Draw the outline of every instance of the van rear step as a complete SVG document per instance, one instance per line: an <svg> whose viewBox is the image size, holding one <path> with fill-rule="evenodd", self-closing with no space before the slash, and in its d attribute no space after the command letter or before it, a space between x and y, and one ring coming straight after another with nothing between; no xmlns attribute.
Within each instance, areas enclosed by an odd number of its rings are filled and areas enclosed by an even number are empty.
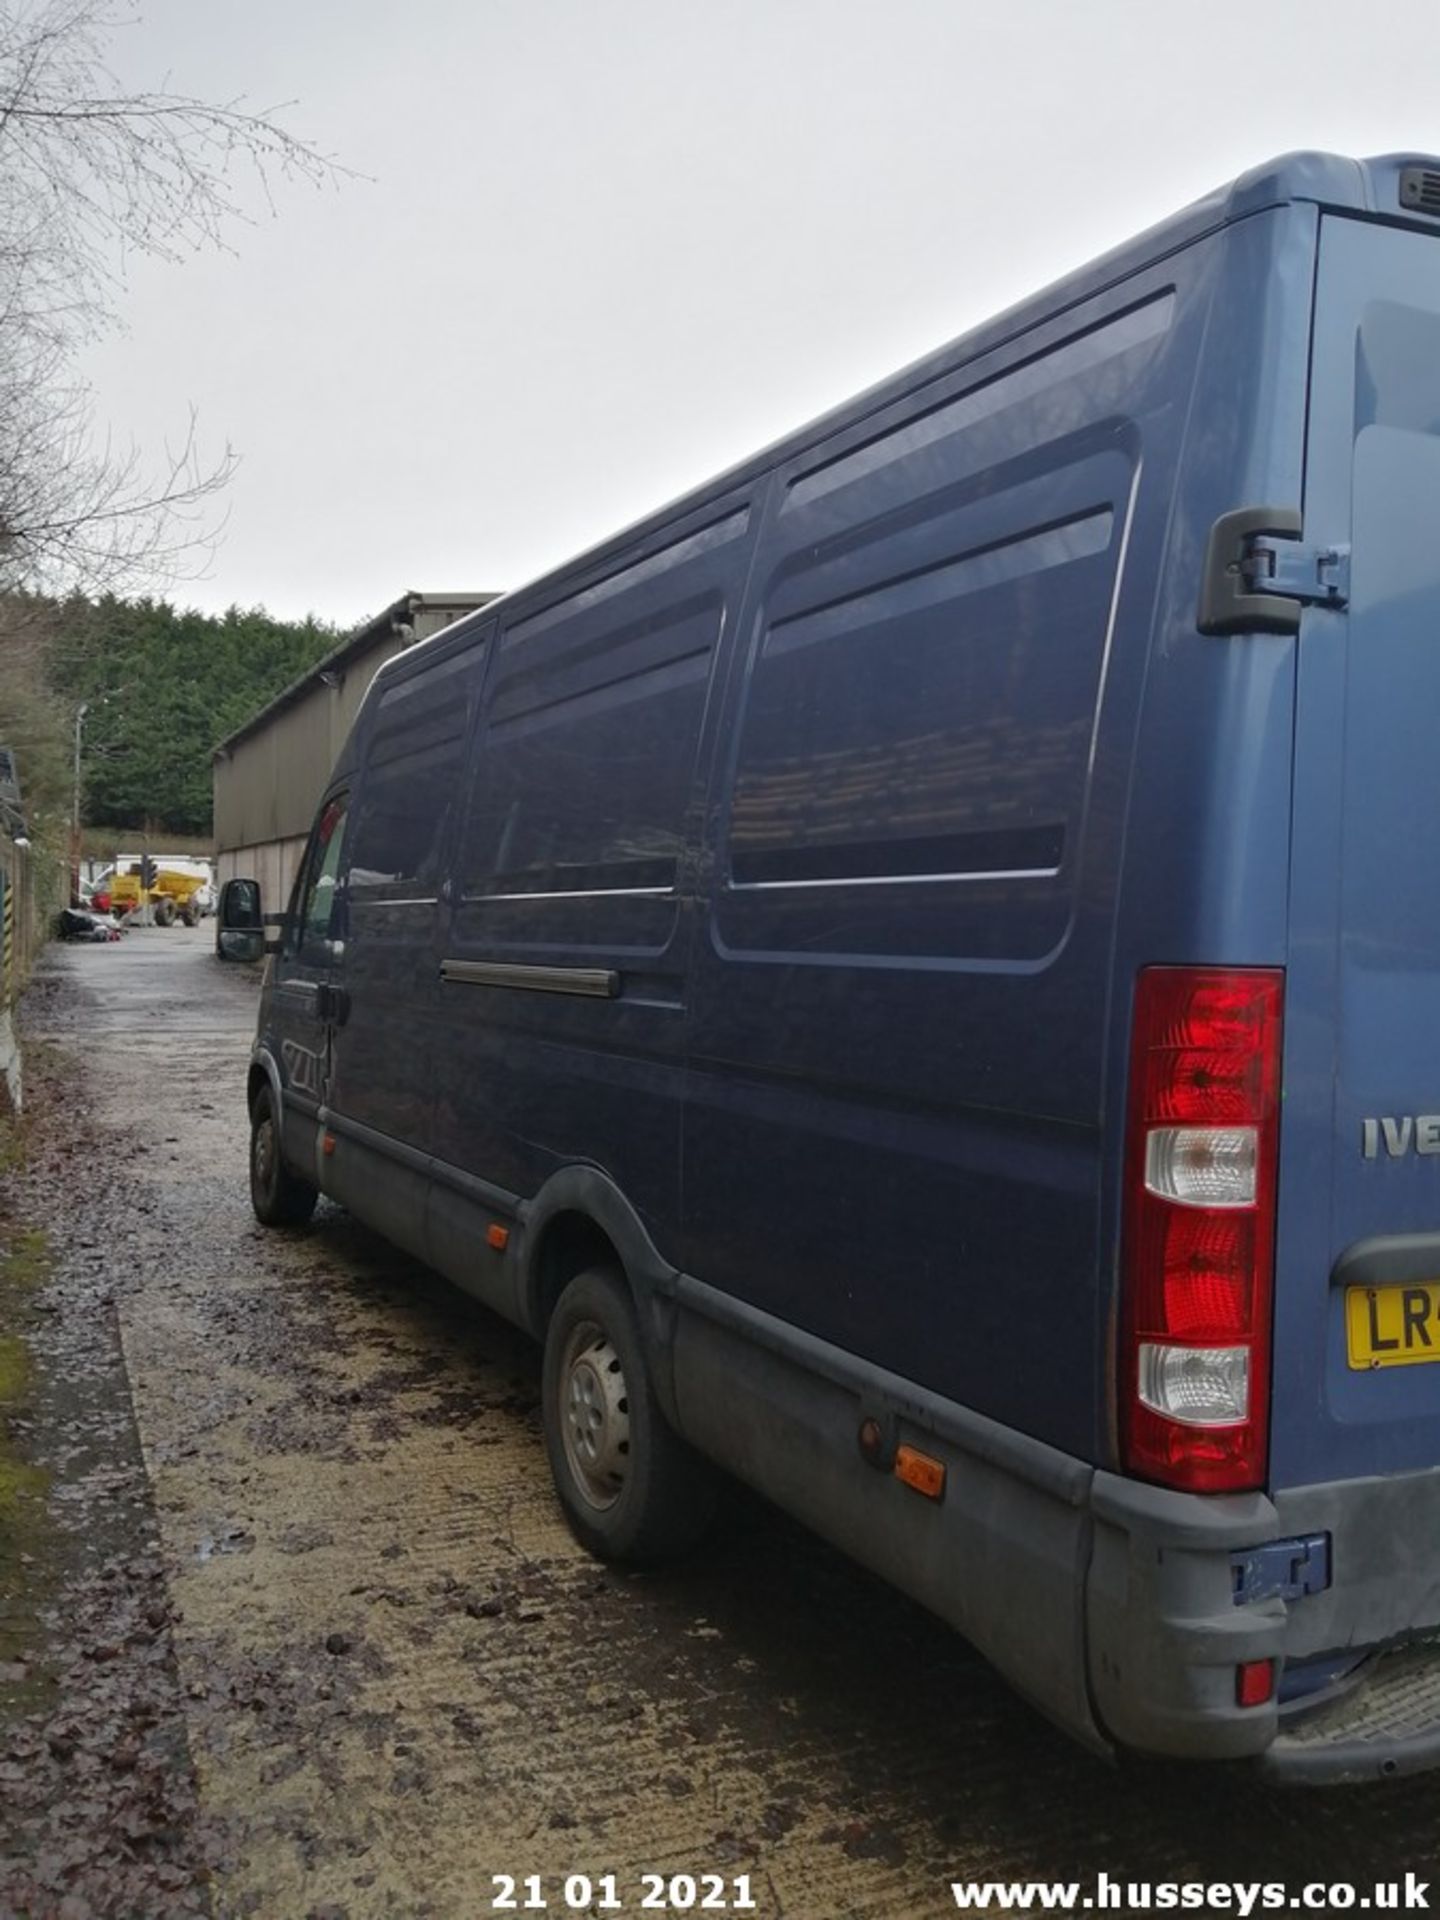
<svg viewBox="0 0 1440 1920"><path fill-rule="evenodd" d="M1324 1706L1282 1717L1280 1734L1261 1758L1261 1765L1278 1783L1322 1785L1396 1777L1440 1766L1440 1642L1425 1642L1378 1655L1359 1684Z"/></svg>

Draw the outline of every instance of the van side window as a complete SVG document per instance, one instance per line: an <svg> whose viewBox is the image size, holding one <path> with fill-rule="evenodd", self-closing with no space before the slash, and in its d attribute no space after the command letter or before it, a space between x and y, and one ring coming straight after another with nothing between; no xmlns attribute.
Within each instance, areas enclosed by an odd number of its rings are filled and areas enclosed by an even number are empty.
<svg viewBox="0 0 1440 1920"><path fill-rule="evenodd" d="M338 794L325 804L315 827L303 877L301 897L293 936L303 957L329 958L326 948L329 942L342 936L340 921L341 896L339 885L348 802L348 795Z"/></svg>
<svg viewBox="0 0 1440 1920"><path fill-rule="evenodd" d="M467 897L665 890L675 883L710 664L721 621L720 596L712 594L623 626L585 633L581 622L526 622L503 636L481 742L461 875Z"/></svg>
<svg viewBox="0 0 1440 1920"><path fill-rule="evenodd" d="M1118 550L1116 532L1134 474L1129 460L1109 449L1051 470L1043 478L936 515L926 531L925 565L916 568L914 529L858 528L852 542L795 562L773 591L742 719L730 817L729 876L732 889L863 887L861 899L879 912L876 886L946 882L1055 886L1066 865L1083 810Z"/></svg>
<svg viewBox="0 0 1440 1920"><path fill-rule="evenodd" d="M437 882L449 812L461 772L472 694L481 673L481 648L473 648L397 684L381 695L366 755L353 832L348 888L356 897L431 886Z"/></svg>

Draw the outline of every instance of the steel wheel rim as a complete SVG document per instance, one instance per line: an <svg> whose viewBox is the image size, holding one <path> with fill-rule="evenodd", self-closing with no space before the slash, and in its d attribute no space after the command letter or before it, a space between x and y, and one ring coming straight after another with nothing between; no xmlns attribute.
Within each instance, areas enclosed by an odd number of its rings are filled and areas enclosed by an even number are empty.
<svg viewBox="0 0 1440 1920"><path fill-rule="evenodd" d="M613 1507L623 1493L629 1470L630 1430L628 1395L623 1368L610 1337L598 1323L584 1320L571 1331L565 1343L558 1382L560 1424L566 1461L575 1485L589 1504L600 1511Z"/></svg>

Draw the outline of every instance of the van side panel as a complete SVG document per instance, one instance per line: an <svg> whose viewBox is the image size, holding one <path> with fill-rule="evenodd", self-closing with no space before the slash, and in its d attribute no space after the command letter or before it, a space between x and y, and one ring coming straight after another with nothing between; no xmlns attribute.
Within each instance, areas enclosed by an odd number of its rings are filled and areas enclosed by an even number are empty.
<svg viewBox="0 0 1440 1920"><path fill-rule="evenodd" d="M1112 1068L1123 1077L1130 1047L1128 1002L1137 968L1151 964L1285 965L1287 948L1296 642L1285 634L1200 635L1196 606L1210 531L1218 516L1237 507L1300 505L1305 474L1305 434L1318 215L1313 207L1294 206L1246 221L1230 230L1196 388L1154 617L1154 637L1136 748L1118 930L1116 986L1125 999L1112 1024Z"/></svg>
<svg viewBox="0 0 1440 1920"><path fill-rule="evenodd" d="M441 991L450 1042L436 1063L435 1152L448 1167L475 1170L498 1187L528 1198L559 1168L575 1162L600 1166L656 1234L672 1241L678 1206L680 1123L697 754L718 647L744 576L751 508L742 496L723 499L647 538L547 599L519 595L502 622L475 748L466 820L455 860Z"/></svg>
<svg viewBox="0 0 1440 1920"><path fill-rule="evenodd" d="M343 1045L338 1046L331 1102L336 1114L423 1152L431 1147L434 1059L446 1046L439 973L440 893L453 811L462 793L471 719L478 706L489 635L483 629L458 648L386 677L375 688L360 736L361 767L354 783L347 855L345 952L336 974L349 998Z"/></svg>
<svg viewBox="0 0 1440 1920"><path fill-rule="evenodd" d="M1222 244L1199 245L787 463L778 474L727 692L706 851L708 928L696 947L685 1151L685 1267L745 1302L984 1414L1092 1460L1105 1452L1104 1362L1097 1323L1105 1017L1128 770L1176 462Z"/></svg>

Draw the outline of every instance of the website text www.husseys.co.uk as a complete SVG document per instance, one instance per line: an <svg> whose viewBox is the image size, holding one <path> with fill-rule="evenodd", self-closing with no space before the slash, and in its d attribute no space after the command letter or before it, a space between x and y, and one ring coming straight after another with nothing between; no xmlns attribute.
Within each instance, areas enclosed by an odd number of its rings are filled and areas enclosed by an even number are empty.
<svg viewBox="0 0 1440 1920"><path fill-rule="evenodd" d="M1258 1912L1295 1911L1430 1912L1430 1883L1407 1871L1403 1879L1371 1883L1313 1882L1296 1887L1282 1882L1146 1882L1114 1879L1102 1870L1092 1887L1079 1882L951 1882L951 1894L960 1911L1075 1914L1093 1912L1178 1912L1233 1913L1243 1920Z"/></svg>

